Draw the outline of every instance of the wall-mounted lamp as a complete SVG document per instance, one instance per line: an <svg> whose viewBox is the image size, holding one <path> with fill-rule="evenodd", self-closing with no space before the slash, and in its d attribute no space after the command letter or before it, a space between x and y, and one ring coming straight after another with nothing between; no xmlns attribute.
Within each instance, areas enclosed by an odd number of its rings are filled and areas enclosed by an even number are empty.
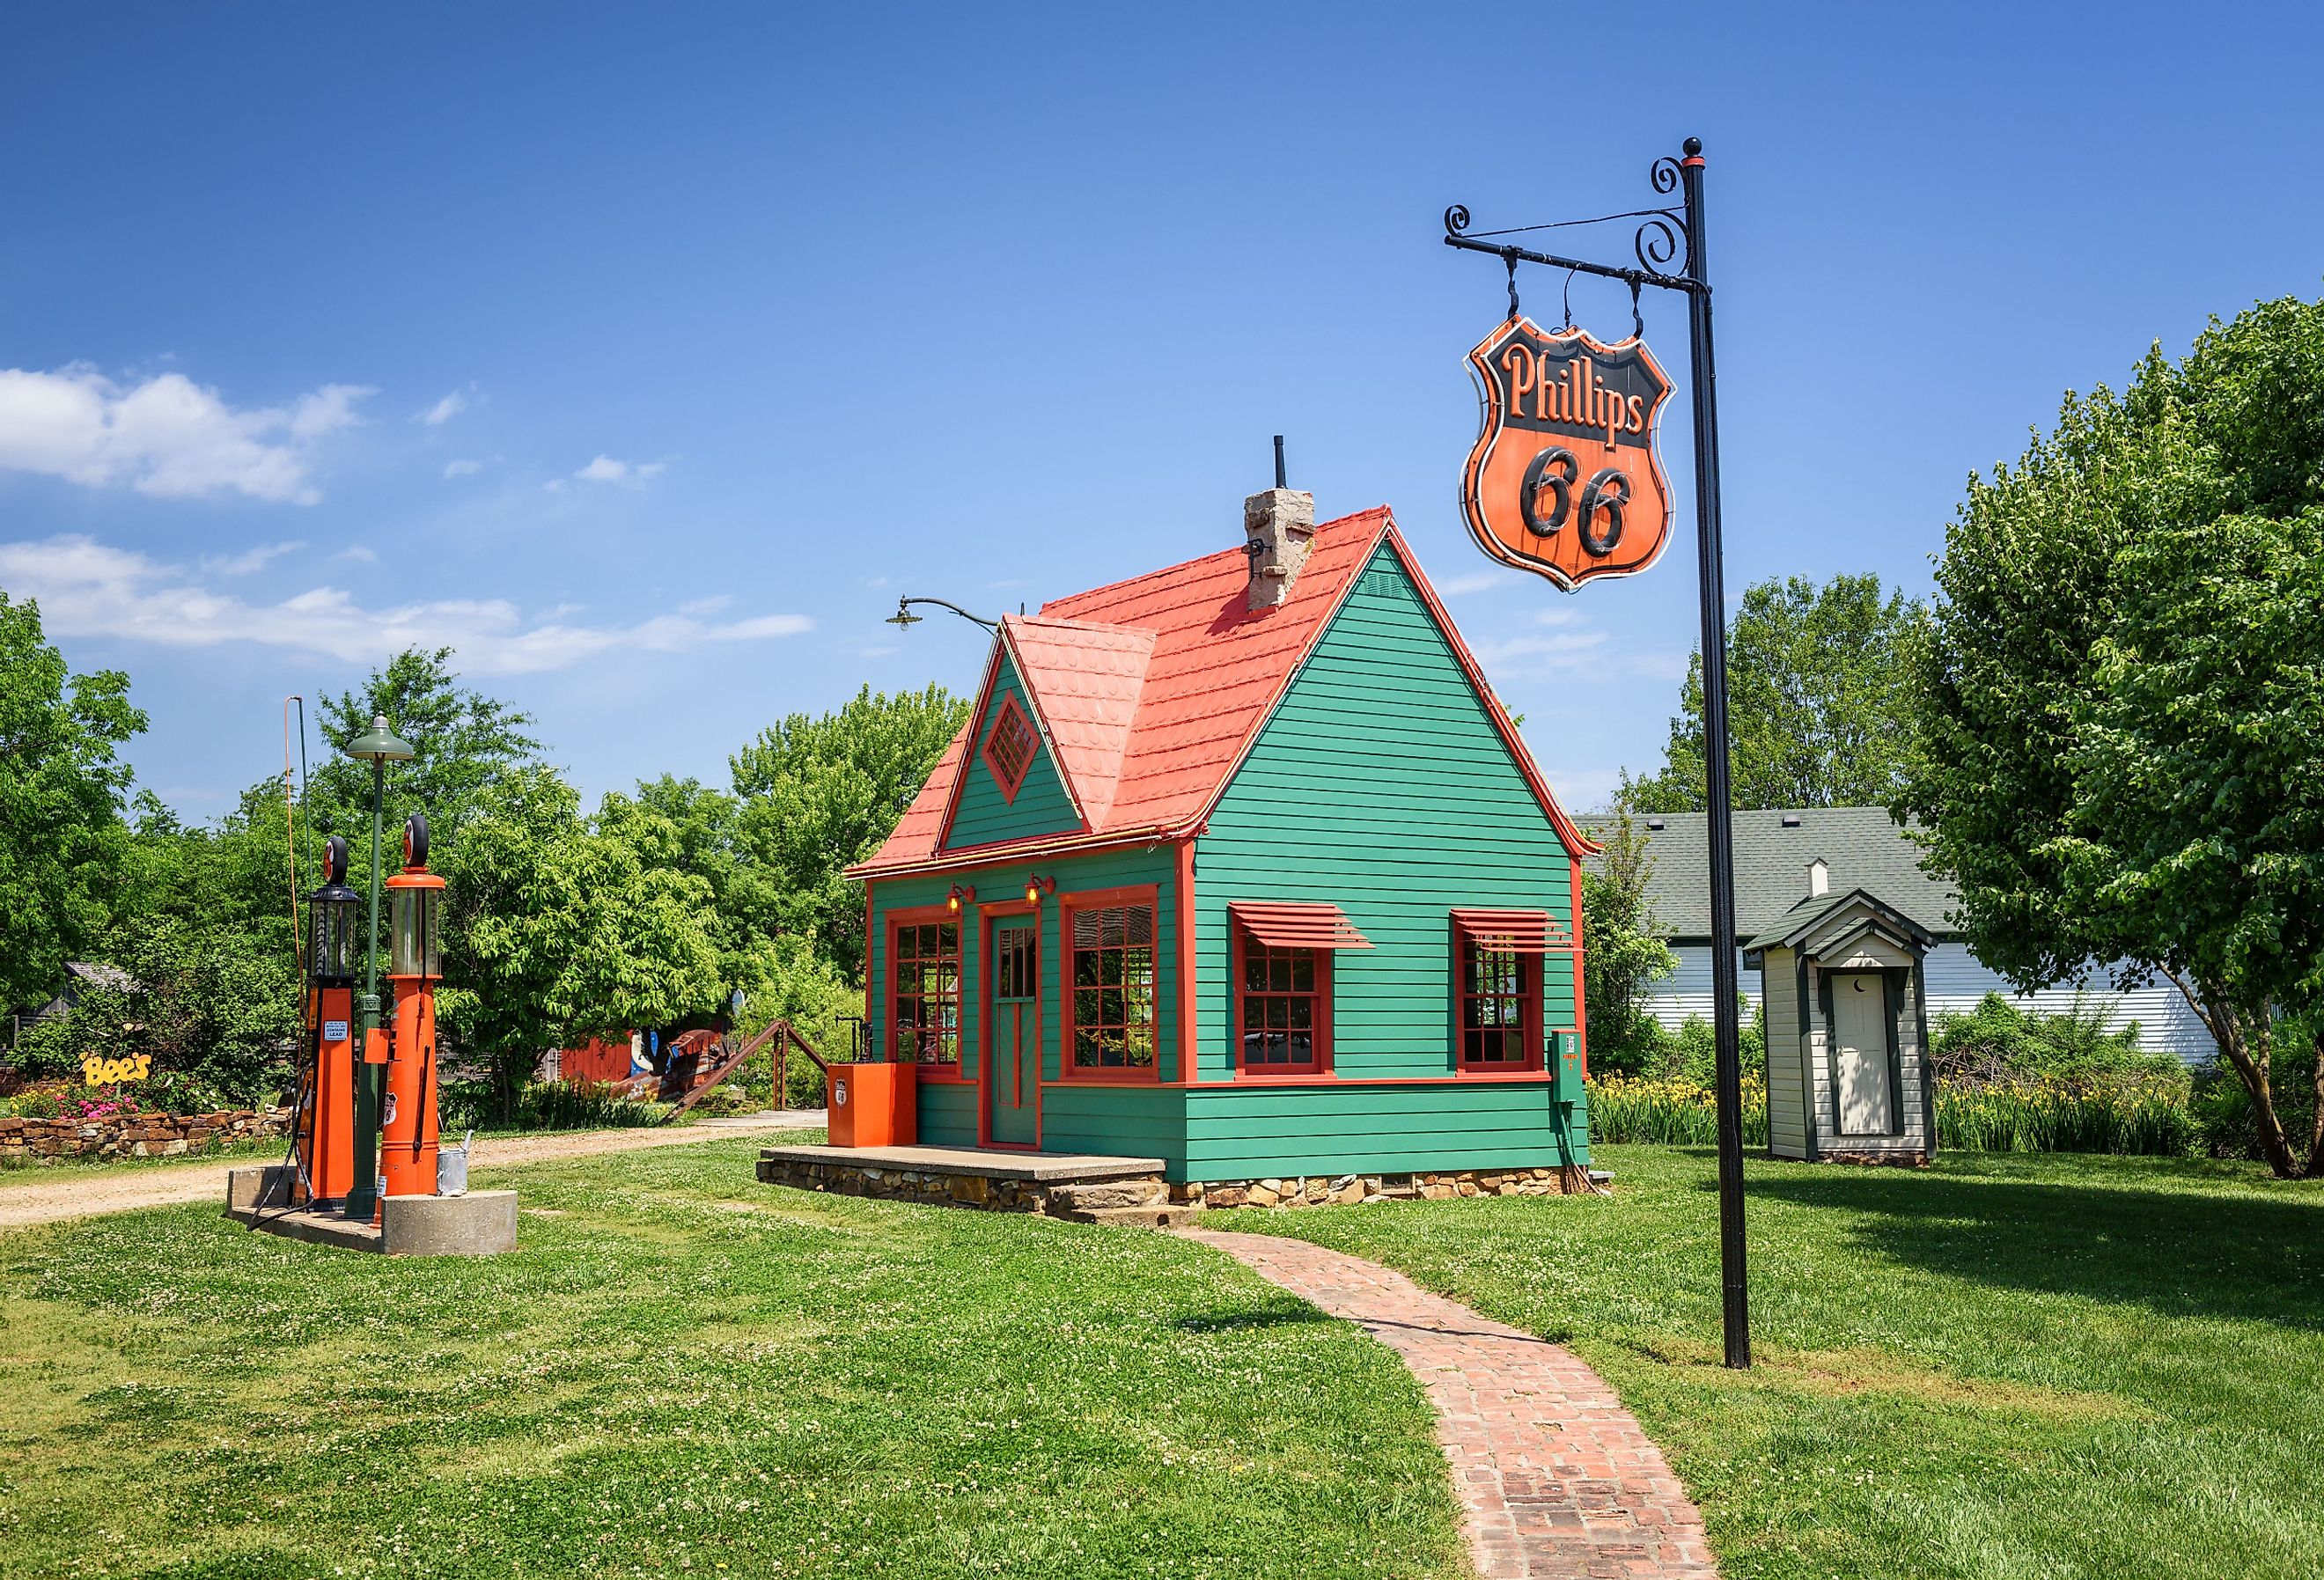
<svg viewBox="0 0 2324 1580"><path fill-rule="evenodd" d="M1037 874L1032 874L1028 877L1025 894L1027 903L1038 905L1043 895L1055 892L1056 885L1055 877L1042 877Z"/></svg>
<svg viewBox="0 0 2324 1580"><path fill-rule="evenodd" d="M955 913L961 910L964 904L973 905L976 893L974 887L954 883L948 891L945 902L948 910Z"/></svg>

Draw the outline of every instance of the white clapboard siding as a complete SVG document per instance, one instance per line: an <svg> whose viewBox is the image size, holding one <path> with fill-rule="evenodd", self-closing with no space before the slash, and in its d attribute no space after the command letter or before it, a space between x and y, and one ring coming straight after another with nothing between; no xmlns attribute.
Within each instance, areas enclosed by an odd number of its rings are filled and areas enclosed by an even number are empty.
<svg viewBox="0 0 2324 1580"><path fill-rule="evenodd" d="M1971 1012L1987 993L1998 993L2022 1009L2045 1013L2061 1013L2074 1009L2079 994L2083 1004L2106 1006L2106 1024L2111 1030L2135 1020L2139 1023L2141 1046L2150 1051L2171 1052L2190 1065L2209 1060L2216 1053L2213 1039L2176 987L2161 979L2122 992L2110 987L2110 972L2094 972L2082 990L2066 984L2023 995L2015 992L2006 979L1985 966L1960 942L1945 942L1929 951L1923 967L1932 1030L1940 1013Z"/></svg>
<svg viewBox="0 0 2324 1580"><path fill-rule="evenodd" d="M1676 1030L1691 1017L1711 1021L1716 999L1712 988L1711 952L1708 945L1673 946L1673 953L1678 963L1674 974L1655 984L1646 1008L1666 1030ZM1739 949L1738 953L1738 984L1756 1005L1757 990L1757 973L1744 971Z"/></svg>
<svg viewBox="0 0 2324 1580"><path fill-rule="evenodd" d="M2140 1045L2148 1050L2172 1053L2191 1065L2211 1059L2216 1049L2207 1030L2175 987L2162 980L2119 993L2107 985L2109 975L2099 971L2082 992L2084 1003L2107 1005L2107 1025L2112 1030L2135 1020L2140 1026ZM2078 990L2069 984L2025 994L2015 993L2006 979L1980 964L1963 942L1949 941L1935 946L1925 956L1923 968L1929 1021L1932 1035L1940 1013L1970 1012L1988 993L1998 993L2021 1008L2043 1013L2063 1013L2076 1006ZM1656 984L1646 1008L1663 1026L1675 1031L1690 1017L1711 1021L1714 1004L1709 946L1673 946L1679 965L1672 975ZM1761 1003L1759 972L1742 970L1738 957L1738 981L1756 1009Z"/></svg>

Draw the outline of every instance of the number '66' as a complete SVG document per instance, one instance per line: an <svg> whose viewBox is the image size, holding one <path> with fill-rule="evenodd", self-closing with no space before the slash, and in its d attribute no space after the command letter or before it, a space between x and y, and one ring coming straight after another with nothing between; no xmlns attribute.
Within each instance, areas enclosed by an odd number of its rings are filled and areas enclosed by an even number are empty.
<svg viewBox="0 0 2324 1580"><path fill-rule="evenodd" d="M1546 539L1561 530L1574 509L1573 489L1580 476L1579 461L1572 451L1560 445L1542 448L1532 459L1524 475L1519 495L1520 513L1528 531ZM1578 528L1583 550L1597 557L1612 553L1623 533L1624 508L1633 496L1630 483L1620 468L1609 467L1598 471L1581 490Z"/></svg>

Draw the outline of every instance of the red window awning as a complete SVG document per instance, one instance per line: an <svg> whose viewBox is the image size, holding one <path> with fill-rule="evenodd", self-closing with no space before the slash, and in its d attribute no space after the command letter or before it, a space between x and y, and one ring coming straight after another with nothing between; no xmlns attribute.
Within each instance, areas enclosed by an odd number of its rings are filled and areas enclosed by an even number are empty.
<svg viewBox="0 0 2324 1580"><path fill-rule="evenodd" d="M1451 913L1453 924L1482 948L1522 955L1540 955L1572 947L1572 937L1545 910L1469 908L1454 908Z"/></svg>
<svg viewBox="0 0 2324 1580"><path fill-rule="evenodd" d="M1231 901L1230 916L1261 943L1270 948L1351 949L1374 947L1335 905L1326 902L1266 901Z"/></svg>

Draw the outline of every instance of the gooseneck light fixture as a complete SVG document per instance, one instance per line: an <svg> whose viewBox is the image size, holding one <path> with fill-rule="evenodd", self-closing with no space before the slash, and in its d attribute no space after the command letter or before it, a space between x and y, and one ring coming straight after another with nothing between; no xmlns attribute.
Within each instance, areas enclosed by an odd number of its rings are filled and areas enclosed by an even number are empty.
<svg viewBox="0 0 2324 1580"><path fill-rule="evenodd" d="M899 598L897 613L883 622L904 628L921 622L925 617L910 613L913 605L930 605L945 608L989 631L998 631L998 623L976 615L945 599L930 597L904 596Z"/></svg>
<svg viewBox="0 0 2324 1580"><path fill-rule="evenodd" d="M948 910L957 913L966 905L973 905L975 901L976 892L973 887L954 883L948 891L945 901Z"/></svg>
<svg viewBox="0 0 2324 1580"><path fill-rule="evenodd" d="M1054 876L1045 877L1036 874L1028 874L1025 893L1026 903L1033 905L1039 904L1044 895L1054 893L1056 887L1056 880Z"/></svg>
<svg viewBox="0 0 2324 1580"><path fill-rule="evenodd" d="M383 781L386 762L412 760L416 749L391 733L384 715L377 715L369 729L346 744L343 753L353 760L371 762L374 771L372 866L365 949L365 990L356 1004L363 1031L353 1067L355 1090L353 1177L346 1201L346 1216L362 1222L370 1221L377 1206L377 1160L378 1097L376 1083L368 1058L371 1036L380 1024L380 1001L377 990L378 910L382 881L381 846L383 836Z"/></svg>

